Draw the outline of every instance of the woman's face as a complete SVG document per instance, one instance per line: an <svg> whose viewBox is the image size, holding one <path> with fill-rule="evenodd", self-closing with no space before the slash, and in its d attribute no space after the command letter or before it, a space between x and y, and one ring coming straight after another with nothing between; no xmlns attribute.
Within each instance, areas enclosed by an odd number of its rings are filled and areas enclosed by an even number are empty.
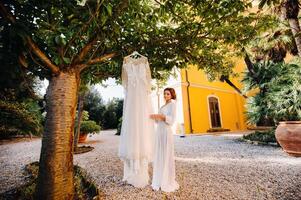
<svg viewBox="0 0 301 200"><path fill-rule="evenodd" d="M170 91L169 90L165 90L164 93L164 97L165 101L167 101L171 100L172 97Z"/></svg>

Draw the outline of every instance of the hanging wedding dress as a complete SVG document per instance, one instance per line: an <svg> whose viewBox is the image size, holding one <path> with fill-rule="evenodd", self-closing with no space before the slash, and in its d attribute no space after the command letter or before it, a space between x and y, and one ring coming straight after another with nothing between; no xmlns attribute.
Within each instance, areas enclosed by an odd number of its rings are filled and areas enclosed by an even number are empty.
<svg viewBox="0 0 301 200"><path fill-rule="evenodd" d="M148 164L153 161L154 122L150 118L150 116L153 112L151 98L151 74L147 57L141 55L136 52L124 58L122 69L122 82L125 92L125 96L123 108L123 114L119 150L119 157L124 163L124 173L123 180L136 187L145 187L149 183Z"/></svg>

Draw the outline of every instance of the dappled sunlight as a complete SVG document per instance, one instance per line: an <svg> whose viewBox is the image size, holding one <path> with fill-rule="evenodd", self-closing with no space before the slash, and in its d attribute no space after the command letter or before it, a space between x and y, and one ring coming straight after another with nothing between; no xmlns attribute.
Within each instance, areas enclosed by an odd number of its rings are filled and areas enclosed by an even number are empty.
<svg viewBox="0 0 301 200"><path fill-rule="evenodd" d="M196 163L202 163L221 164L226 164L235 163L235 164L239 163L244 164L248 163L253 162L268 164L272 164L279 163L277 164L296 165L301 165L301 158L289 157L280 157L256 156L258 157L250 158L243 158L245 157L237 158L228 158L208 157L194 157L196 158L177 157L175 158L176 160L181 162Z"/></svg>
<svg viewBox="0 0 301 200"><path fill-rule="evenodd" d="M84 143L82 144L94 144L103 143L103 141L101 140L97 140L89 139Z"/></svg>

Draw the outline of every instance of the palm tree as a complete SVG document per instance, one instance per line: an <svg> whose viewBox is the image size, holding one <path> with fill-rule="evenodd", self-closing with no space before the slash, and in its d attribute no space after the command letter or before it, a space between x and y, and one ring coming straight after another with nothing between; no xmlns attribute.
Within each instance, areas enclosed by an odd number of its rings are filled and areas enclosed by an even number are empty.
<svg viewBox="0 0 301 200"><path fill-rule="evenodd" d="M284 26L280 26L278 29L266 32L265 34L258 37L251 42L248 46L248 52L250 52L254 60L257 62L264 60L270 60L276 63L279 62L283 62L288 52L293 55L297 55L299 53L298 52L294 38L291 31L288 27Z"/></svg>
<svg viewBox="0 0 301 200"><path fill-rule="evenodd" d="M293 34L298 51L298 56L301 57L301 44L300 25L298 20L299 10L300 10L299 5L300 5L299 0L262 0L259 4L259 8L261 8L267 5L269 6L274 5L278 11L281 11L279 13L281 17L288 21L291 30Z"/></svg>

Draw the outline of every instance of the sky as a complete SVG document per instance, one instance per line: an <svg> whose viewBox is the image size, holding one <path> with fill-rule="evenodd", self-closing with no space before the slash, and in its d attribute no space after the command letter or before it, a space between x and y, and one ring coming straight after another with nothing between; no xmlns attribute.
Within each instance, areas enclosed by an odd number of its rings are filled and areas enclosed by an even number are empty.
<svg viewBox="0 0 301 200"><path fill-rule="evenodd" d="M101 95L105 103L106 103L115 97L116 98L124 98L124 93L123 86L119 84L117 84L115 79L111 78L110 78L107 80L102 84L97 84L93 86ZM167 82L167 85L171 86L179 82L180 71L178 70L174 71L177 73L178 78L171 76ZM38 92L39 92L42 97L46 92L48 85L49 84L47 80L46 79L40 83L41 85Z"/></svg>
<svg viewBox="0 0 301 200"><path fill-rule="evenodd" d="M108 80L104 82L104 85L108 86L106 87L105 87L100 84L95 85L94 88L98 91L99 91L104 101L107 102L113 98L115 97L118 98L124 98L124 94L123 87L119 84L116 83L115 79L109 78ZM38 91L42 97L46 92L46 90L49 84L47 80L45 80L41 82L41 86Z"/></svg>
<svg viewBox="0 0 301 200"><path fill-rule="evenodd" d="M124 92L123 87L119 84L116 83L115 79L109 78L108 80L103 83L108 86L106 87L104 87L100 84L95 85L94 88L98 90L96 91L99 91L104 101L107 102L113 98L115 97L120 98L124 98Z"/></svg>

